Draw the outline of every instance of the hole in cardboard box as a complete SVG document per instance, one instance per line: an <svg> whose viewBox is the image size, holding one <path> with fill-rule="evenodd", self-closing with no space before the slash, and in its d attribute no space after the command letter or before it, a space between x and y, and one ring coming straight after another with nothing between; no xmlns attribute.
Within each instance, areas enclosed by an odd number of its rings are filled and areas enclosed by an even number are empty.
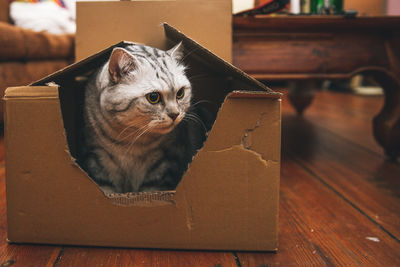
<svg viewBox="0 0 400 267"><path fill-rule="evenodd" d="M229 93L237 90L254 92L258 91L262 93L275 94L272 90L216 56L169 25L164 24L164 28L167 39L173 43L170 47L183 41L184 53L184 63L187 67L187 72L193 91L193 102L204 107L210 115L206 123L207 130L211 130L220 107ZM121 42L86 59L72 65L31 85L44 85L53 82L59 85L59 94L64 126L70 154L76 163L82 157L79 151L83 123L84 91L89 76L109 59L114 47L125 47L131 43ZM143 192L122 194L106 194L112 203L122 205L138 205L174 203L174 191L160 191L152 193ZM199 151L205 142L199 145Z"/></svg>
<svg viewBox="0 0 400 267"><path fill-rule="evenodd" d="M59 85L59 91L60 103L69 151L70 155L78 164L83 169L85 169L81 163L83 158L80 148L82 140L83 118L85 92L85 88L90 76L109 59L112 49L111 48L98 55L78 63L72 68L53 77L51 81ZM194 110L204 110L207 115L196 113L202 121L197 123L198 131L202 131L205 134L202 141L197 148L201 149L206 139L206 135L211 128L216 118L217 113L225 98L231 90L230 84L232 80L223 72L210 71L209 64L204 64L204 58L202 58L192 49L187 50L185 46L184 64L188 67L186 73L191 83L192 89L192 104L202 108ZM170 201L173 195L173 191L160 192L150 193L106 194L115 203L123 205L143 201L159 200ZM128 43L120 43L118 46L123 47ZM183 120L178 126L184 123ZM182 138L189 138L187 135ZM207 131L203 131L205 126ZM44 81L42 82L49 82L50 80Z"/></svg>

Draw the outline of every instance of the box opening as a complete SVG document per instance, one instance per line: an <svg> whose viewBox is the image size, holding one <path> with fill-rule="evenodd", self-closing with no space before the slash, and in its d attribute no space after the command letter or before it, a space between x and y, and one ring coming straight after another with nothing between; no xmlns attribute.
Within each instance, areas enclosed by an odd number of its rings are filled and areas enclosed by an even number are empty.
<svg viewBox="0 0 400 267"><path fill-rule="evenodd" d="M72 160L80 166L81 155L78 148L81 144L82 140L83 116L84 102L84 93L86 85L91 74L92 74L109 59L112 49L107 49L109 50L96 60L96 64L91 64L78 66L74 71L66 72L61 76L54 78L50 83L58 85L60 103L69 152ZM187 68L187 75L191 83L193 96L192 105L201 105L203 110L207 110L207 115L201 114L195 114L202 120L198 122L199 130L204 131L204 141L216 118L219 109L228 93L231 91L230 84L230 78L221 74L210 72L206 64L199 64L196 55L195 51L184 49L184 63ZM126 205L137 203L163 201L169 203L173 202L174 191L163 191L159 192L146 192L122 194L116 193L107 195L115 204ZM130 44L125 42L113 47L123 47ZM40 83L35 84L40 86Z"/></svg>
<svg viewBox="0 0 400 267"><path fill-rule="evenodd" d="M272 95L278 95L271 90L213 54L169 25L164 24L165 31L167 40L171 47L182 41L184 50L183 62L187 68L186 73L192 85L192 104L201 106L208 112L206 117L202 114L196 114L202 119L200 130L204 130L204 139L197 152L203 147L206 138L214 123L220 108L228 94L236 90L266 93ZM130 42L121 42L70 66L31 85L45 85L53 82L58 85L61 110L69 152L74 163L79 165L81 157L78 148L81 144L82 137L84 98L84 92L89 76L108 60L114 47L125 47L131 44ZM174 191L159 191L155 192L126 193L128 194L113 193L106 196L115 204L122 205L157 203L162 204L174 203ZM181 182L186 174L182 174Z"/></svg>

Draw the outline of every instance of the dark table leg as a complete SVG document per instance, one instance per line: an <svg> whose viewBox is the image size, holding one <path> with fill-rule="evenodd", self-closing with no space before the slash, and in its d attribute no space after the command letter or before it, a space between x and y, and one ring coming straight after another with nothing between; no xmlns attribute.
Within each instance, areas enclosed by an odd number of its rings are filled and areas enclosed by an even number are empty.
<svg viewBox="0 0 400 267"><path fill-rule="evenodd" d="M373 72L371 73L379 84L383 87L385 94L384 105L382 109L373 120L373 129L374 135L377 141L384 149L386 153L391 159L395 159L400 156L400 75L396 76L383 72Z"/></svg>
<svg viewBox="0 0 400 267"><path fill-rule="evenodd" d="M312 80L303 80L299 81L291 82L289 86L289 90L288 97L290 102L296 110L299 115L302 115L305 109L311 104L315 94L316 86L316 81Z"/></svg>

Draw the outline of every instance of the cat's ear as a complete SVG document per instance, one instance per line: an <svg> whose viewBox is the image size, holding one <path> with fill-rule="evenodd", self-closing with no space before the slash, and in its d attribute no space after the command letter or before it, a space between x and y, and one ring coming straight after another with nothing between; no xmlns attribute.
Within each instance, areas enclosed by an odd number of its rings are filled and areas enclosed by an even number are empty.
<svg viewBox="0 0 400 267"><path fill-rule="evenodd" d="M179 42L179 43L169 50L167 52L171 57L178 61L180 61L182 59L183 55L183 50L184 50L182 42Z"/></svg>
<svg viewBox="0 0 400 267"><path fill-rule="evenodd" d="M120 81L123 76L127 74L131 71L136 68L137 64L133 56L123 48L114 48L110 57L108 69L112 80L116 83Z"/></svg>

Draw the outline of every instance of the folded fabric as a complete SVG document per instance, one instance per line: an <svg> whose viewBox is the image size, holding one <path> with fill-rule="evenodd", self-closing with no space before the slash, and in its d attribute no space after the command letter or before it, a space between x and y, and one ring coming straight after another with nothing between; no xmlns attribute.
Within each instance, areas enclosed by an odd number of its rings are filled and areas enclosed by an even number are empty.
<svg viewBox="0 0 400 267"><path fill-rule="evenodd" d="M71 34L57 35L46 33L40 33L29 30L22 29L4 22L0 22L0 43L1 47L0 52L0 61L9 60L26 60L49 59L62 59L73 58L74 54L74 35Z"/></svg>
<svg viewBox="0 0 400 267"><path fill-rule="evenodd" d="M33 3L25 2L12 2L10 6L10 16L16 26L40 32L44 31L55 34L75 33L76 29L75 21L70 12L65 8L61 7L58 3L51 1L44 2Z"/></svg>

